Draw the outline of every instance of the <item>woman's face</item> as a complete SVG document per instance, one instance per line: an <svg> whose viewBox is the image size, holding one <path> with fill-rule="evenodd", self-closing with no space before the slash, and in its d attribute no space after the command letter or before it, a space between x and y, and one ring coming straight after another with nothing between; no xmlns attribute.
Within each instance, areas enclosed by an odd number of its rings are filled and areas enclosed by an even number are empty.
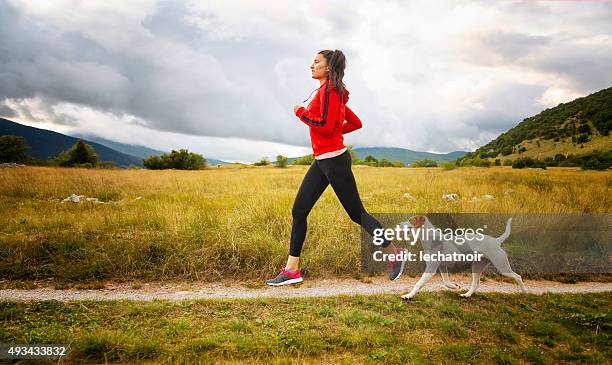
<svg viewBox="0 0 612 365"><path fill-rule="evenodd" d="M321 54L317 54L313 63L310 67L312 72L312 78L315 79L326 79L328 74L327 63L325 57Z"/></svg>

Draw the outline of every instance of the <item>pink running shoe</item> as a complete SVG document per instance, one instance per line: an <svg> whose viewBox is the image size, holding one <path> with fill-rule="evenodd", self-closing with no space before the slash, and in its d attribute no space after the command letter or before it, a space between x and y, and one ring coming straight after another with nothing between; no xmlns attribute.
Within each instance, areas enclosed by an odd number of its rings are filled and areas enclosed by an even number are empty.
<svg viewBox="0 0 612 365"><path fill-rule="evenodd" d="M301 274L299 269L297 269L293 272L289 272L284 268L282 268L279 273L274 279L270 279L266 281L266 285L277 286L299 283L303 281Z"/></svg>
<svg viewBox="0 0 612 365"><path fill-rule="evenodd" d="M407 260L388 260L387 263L389 271L389 279L393 281L398 279L401 275L405 267L406 261ZM394 254L398 254L402 252L406 252L408 251L404 248L399 247L401 248L396 248Z"/></svg>

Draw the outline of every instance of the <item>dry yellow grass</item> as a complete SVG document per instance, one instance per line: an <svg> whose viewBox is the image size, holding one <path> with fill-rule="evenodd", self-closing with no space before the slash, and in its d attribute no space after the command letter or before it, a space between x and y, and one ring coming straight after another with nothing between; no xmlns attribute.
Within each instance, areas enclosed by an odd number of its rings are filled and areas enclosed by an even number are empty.
<svg viewBox="0 0 612 365"><path fill-rule="evenodd" d="M234 165L198 171L113 170L30 167L0 170L0 277L16 279L52 278L83 281L98 278L135 278L148 279L173 278L209 280L224 276L262 278L271 275L287 258L291 227L291 207L307 166L292 166L286 169L270 167L245 168ZM528 169L518 170L507 167L481 168L463 168L447 171L437 168L376 168L355 165L353 169L365 207L371 213L484 212L498 213L521 212L610 212L612 173L605 171L585 171L575 168L550 168L544 171ZM315 276L330 272L354 274L359 272L360 227L352 222L329 187L315 206L308 219L308 232L302 257L303 272ZM74 193L103 200L120 201L116 204L64 203L58 201ZM456 202L441 200L441 194L449 192L458 193L462 198ZM469 199L491 193L496 199L474 202ZM407 191L415 200L403 198ZM511 194L503 194L509 188L515 191Z"/></svg>
<svg viewBox="0 0 612 365"><path fill-rule="evenodd" d="M501 161L509 160L513 161L521 157L528 157L540 159L547 157L553 157L557 154L570 155L568 154L579 155L588 154L596 150L603 151L609 151L612 147L612 136L602 136L598 134L594 134L591 141L584 143L579 143L573 144L570 138L565 137L565 142L557 141L550 139L546 140L538 138L524 141L516 146L517 150L521 147L525 147L527 150L521 153L515 153L505 156L499 155L495 158L500 158ZM584 146L581 149L580 145Z"/></svg>

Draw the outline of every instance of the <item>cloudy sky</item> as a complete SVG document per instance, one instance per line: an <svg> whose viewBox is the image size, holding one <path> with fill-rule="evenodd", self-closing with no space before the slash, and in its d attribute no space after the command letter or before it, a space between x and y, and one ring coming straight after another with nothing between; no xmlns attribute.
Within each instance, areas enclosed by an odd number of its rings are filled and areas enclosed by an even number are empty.
<svg viewBox="0 0 612 365"><path fill-rule="evenodd" d="M393 146L440 153L475 149L529 116L575 98L612 86L612 3L599 1L329 1L149 1L0 0L0 116L28 125L69 134L89 134L125 143L140 144L166 151L185 147L206 157L245 162L280 154L291 156L311 153L308 127L292 115L293 105L301 103L320 83L310 77L309 67L319 49L342 49L348 61L344 80L351 94L348 104L364 122L363 128L345 136L345 144L360 146Z"/></svg>

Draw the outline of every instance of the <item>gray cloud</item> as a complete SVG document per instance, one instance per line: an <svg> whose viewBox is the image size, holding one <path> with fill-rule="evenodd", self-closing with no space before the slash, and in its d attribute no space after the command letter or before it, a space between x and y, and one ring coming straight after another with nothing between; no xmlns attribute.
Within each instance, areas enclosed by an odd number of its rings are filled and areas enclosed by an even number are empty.
<svg viewBox="0 0 612 365"><path fill-rule="evenodd" d="M610 76L605 76L612 74L610 71L612 62L612 32L608 42L603 44L582 44L576 39L572 39L557 41L554 47L550 47L538 54L526 59L521 60L520 64L525 65L536 70L548 73L552 73L560 77L566 77L576 89L585 93L610 87L611 80Z"/></svg>
<svg viewBox="0 0 612 365"><path fill-rule="evenodd" d="M17 116L17 113L11 108L8 105L4 104L0 104L0 116L7 118L11 118Z"/></svg>
<svg viewBox="0 0 612 365"><path fill-rule="evenodd" d="M545 46L551 42L551 38L546 36L535 36L518 33L511 33L500 31L482 34L480 39L482 46L486 51L481 54L479 60L492 63L499 62L503 64L514 62L536 51L541 47Z"/></svg>
<svg viewBox="0 0 612 365"><path fill-rule="evenodd" d="M128 44L104 44L76 31L66 32L21 14L7 2L0 2L0 16L3 71L0 75L0 98L30 98L40 94L47 101L68 102L119 115L129 113L146 121L148 127L158 130L209 136L236 136L280 142L290 140L305 144L308 140L300 130L288 130L282 126L291 115L291 102L281 103L282 95L275 94L273 89L257 85L258 78L249 78L242 66L246 64L261 71L272 66L276 52L262 52L262 46L249 41L238 41L228 47L208 39L200 31L200 38L194 36L198 30L180 23L182 9L162 5L142 22L150 35L138 35ZM255 59L248 59L259 52L263 55ZM183 36L188 36L189 42L182 42Z"/></svg>

